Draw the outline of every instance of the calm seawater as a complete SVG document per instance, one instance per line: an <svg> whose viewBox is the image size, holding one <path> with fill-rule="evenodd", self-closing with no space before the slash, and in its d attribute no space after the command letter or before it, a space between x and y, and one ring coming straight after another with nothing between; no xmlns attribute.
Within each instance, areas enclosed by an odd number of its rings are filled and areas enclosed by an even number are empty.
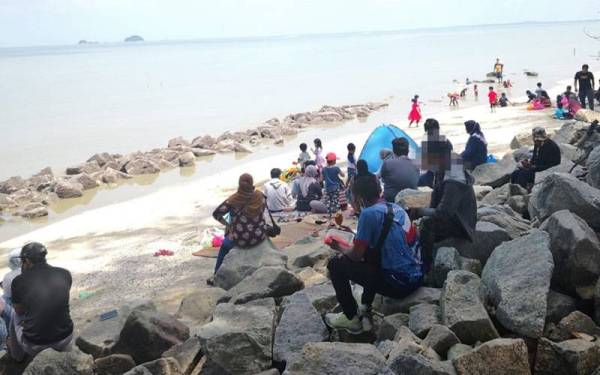
<svg viewBox="0 0 600 375"><path fill-rule="evenodd" d="M570 77L582 62L589 62L593 70L600 69L600 61L590 56L599 54L600 44L583 36L583 27L600 31L599 22L565 23L455 28L398 32L202 41L84 45L0 49L0 179L15 175L28 176L49 165L58 169L85 160L96 152L128 152L166 146L167 139L177 136L192 137L249 127L272 117L300 111L315 110L324 104L338 105L390 99L406 102L416 92L425 101L440 98L455 87L451 80L482 79L497 57L503 58L509 78L522 78L523 68L538 71L548 87L560 79ZM408 109L401 105L401 112L388 111L388 115L404 118Z"/></svg>

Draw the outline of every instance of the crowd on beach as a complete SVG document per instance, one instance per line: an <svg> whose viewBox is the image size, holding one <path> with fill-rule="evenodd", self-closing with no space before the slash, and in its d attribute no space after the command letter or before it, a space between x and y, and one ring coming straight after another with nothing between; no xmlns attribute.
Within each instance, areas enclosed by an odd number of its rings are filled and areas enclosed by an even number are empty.
<svg viewBox="0 0 600 375"><path fill-rule="evenodd" d="M434 243L451 238L473 241L477 219L477 208L472 171L488 161L487 141L479 123L471 119L464 123L468 139L464 150L458 153L444 135L437 119L429 118L424 123L425 138L422 144L420 164L409 157L410 145L406 138L399 137L390 141L391 149L380 150L381 165L374 173L368 162L356 156L356 145L348 143L345 171L337 165L339 158L334 152L326 152L322 140L315 139L310 149L303 142L297 161L298 172L289 182L282 178L283 172L277 168L271 169L271 179L258 190L250 173L240 175L237 190L214 210L213 217L226 228L226 235L218 254L215 267L215 274L233 248L249 249L282 233L273 216L294 212L324 215L323 225L353 234L353 240L347 243L336 236L326 243L340 255L330 259L327 268L342 312L325 314L325 322L329 327L359 334L364 330L362 317L369 313L376 294L394 298L403 298L421 286L429 273L435 256ZM51 266L46 262L47 250L43 244L33 242L11 252L9 260L11 271L3 279L4 294L0 300L0 340L15 361L32 357L48 347L63 352L71 347L74 329L69 313L69 296L72 280L68 270ZM561 149L548 136L544 128L537 127L532 130L533 148L530 158L523 159L511 177L511 182L531 191L536 174L561 163ZM566 103L571 111L575 105L592 108L599 95L594 92L594 78L586 65L575 77L575 92L579 92L578 99L569 88L557 100L557 110ZM397 195L407 189L414 190L420 187L432 188L430 207L404 207L396 203ZM358 217L357 229L341 225L343 215ZM410 120L419 123L418 95L414 97ZM353 295L351 283L362 285L364 291L358 302ZM540 83L533 100L550 100Z"/></svg>

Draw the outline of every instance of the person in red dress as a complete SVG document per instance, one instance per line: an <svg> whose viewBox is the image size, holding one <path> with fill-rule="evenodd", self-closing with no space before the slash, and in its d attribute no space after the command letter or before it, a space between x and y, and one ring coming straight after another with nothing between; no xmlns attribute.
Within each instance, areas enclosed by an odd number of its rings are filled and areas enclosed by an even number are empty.
<svg viewBox="0 0 600 375"><path fill-rule="evenodd" d="M497 100L498 96L493 87L490 86L489 88L488 99L489 97L490 108L492 113L496 112Z"/></svg>
<svg viewBox="0 0 600 375"><path fill-rule="evenodd" d="M409 129L412 125L412 124L416 122L416 127L418 127L422 117L420 107L418 101L419 96L415 95L413 99L411 99L412 103L412 107L410 112L408 118L410 122L409 125Z"/></svg>

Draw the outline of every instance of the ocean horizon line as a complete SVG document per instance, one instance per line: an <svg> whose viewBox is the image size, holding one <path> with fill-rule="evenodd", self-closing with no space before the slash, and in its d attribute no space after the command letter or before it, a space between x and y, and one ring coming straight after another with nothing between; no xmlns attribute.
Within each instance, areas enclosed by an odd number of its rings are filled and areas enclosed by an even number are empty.
<svg viewBox="0 0 600 375"><path fill-rule="evenodd" d="M559 24L564 25L578 23L600 23L600 19L579 19L577 20L545 21L522 21L518 22L462 25L458 25L434 27L425 27L384 30L367 30L311 33L262 35L247 36L213 37L152 40L145 40L141 42L109 41L101 41L82 39L75 39L72 44L48 44L13 46L0 46L0 51L44 48L55 49L53 48L78 47L86 48L103 47L134 46L172 44L204 44L249 43L271 41L282 41L324 38L338 38L364 36L374 36L417 33L422 32L435 32L467 30L474 28L486 28L520 26L551 25ZM87 41L87 43L79 44L81 40ZM140 33L130 35L138 35L145 39Z"/></svg>

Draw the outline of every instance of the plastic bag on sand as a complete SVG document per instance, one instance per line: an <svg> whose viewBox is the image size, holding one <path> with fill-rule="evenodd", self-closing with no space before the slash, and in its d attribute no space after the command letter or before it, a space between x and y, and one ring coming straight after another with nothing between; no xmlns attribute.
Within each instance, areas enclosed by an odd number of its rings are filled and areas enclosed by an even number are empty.
<svg viewBox="0 0 600 375"><path fill-rule="evenodd" d="M202 248L220 247L223 241L224 237L224 231L218 228L207 228L201 232L200 237L200 244Z"/></svg>

